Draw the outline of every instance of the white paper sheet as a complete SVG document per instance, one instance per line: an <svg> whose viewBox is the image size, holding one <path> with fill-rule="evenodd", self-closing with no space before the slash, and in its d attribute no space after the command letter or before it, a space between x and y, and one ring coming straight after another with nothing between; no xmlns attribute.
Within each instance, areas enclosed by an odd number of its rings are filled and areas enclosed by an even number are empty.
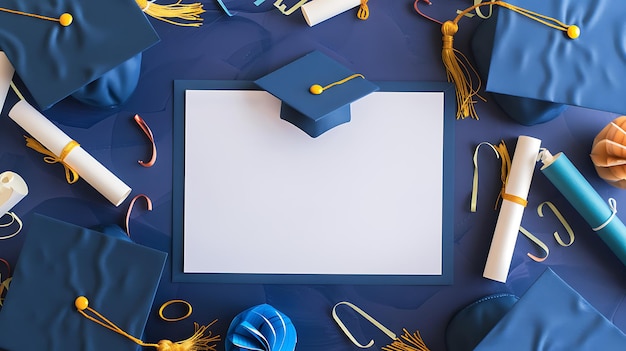
<svg viewBox="0 0 626 351"><path fill-rule="evenodd" d="M317 138L311 138L296 127L279 118L280 101L263 91L205 90L187 90L185 98L185 168L183 268L185 273L442 275L443 92L376 92L352 104L352 121L334 128Z"/></svg>

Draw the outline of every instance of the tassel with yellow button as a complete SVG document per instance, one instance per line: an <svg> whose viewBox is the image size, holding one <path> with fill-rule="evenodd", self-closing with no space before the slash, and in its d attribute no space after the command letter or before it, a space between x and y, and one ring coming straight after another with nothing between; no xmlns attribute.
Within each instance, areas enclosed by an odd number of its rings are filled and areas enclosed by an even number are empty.
<svg viewBox="0 0 626 351"><path fill-rule="evenodd" d="M516 12L527 17L552 28L566 32L570 39L576 39L580 34L580 30L578 26L565 24L553 18L527 10L503 1L492 1L486 2L478 3L458 13L457 17L453 20L444 22L441 28L443 38L442 59L446 69L448 81L454 83L456 91L457 107L457 118L464 118L470 116L473 118L478 119L474 104L476 103L473 97L478 97L483 100L485 100L477 94L480 87L480 78L465 56L453 47L453 37L458 30L458 23L465 15L479 7L497 5ZM472 74L477 77L479 87L475 88L471 78Z"/></svg>
<svg viewBox="0 0 626 351"><path fill-rule="evenodd" d="M146 343L124 331L112 322L96 311L89 307L88 299L84 296L80 296L75 299L75 306L78 312L86 318L108 329L126 337L142 347L154 347L158 351L216 351L216 345L208 345L221 340L219 335L213 336L208 329L216 320L205 326L201 326L197 323L194 323L195 329L194 334L190 337L182 341L174 342L167 340L161 340L156 344ZM96 318L86 313L86 311L96 316ZM203 335L208 332L208 335Z"/></svg>
<svg viewBox="0 0 626 351"><path fill-rule="evenodd" d="M136 0L136 2L143 12L156 19L172 24L180 26L186 26L197 27L201 26L202 19L200 15L205 12L202 3L197 2L189 4L181 4L182 0L180 0L173 4L164 5L158 4L153 1L143 0ZM172 19L179 19L185 21L176 21Z"/></svg>

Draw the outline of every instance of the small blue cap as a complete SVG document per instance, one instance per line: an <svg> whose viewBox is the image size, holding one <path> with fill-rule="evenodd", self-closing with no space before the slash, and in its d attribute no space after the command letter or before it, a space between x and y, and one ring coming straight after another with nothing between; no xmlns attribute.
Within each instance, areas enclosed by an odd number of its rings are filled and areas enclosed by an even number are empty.
<svg viewBox="0 0 626 351"><path fill-rule="evenodd" d="M255 83L282 101L281 118L297 126L312 137L316 137L336 126L350 121L350 104L355 101L379 89L377 85L367 80L361 75L357 76L342 83L328 88L318 95L313 93L309 90L314 84L324 87L357 74L319 51L314 51L259 79Z"/></svg>
<svg viewBox="0 0 626 351"><path fill-rule="evenodd" d="M510 0L509 3L557 20L566 25L568 31L558 30L505 8L499 8L486 90L492 92L583 107L593 109L618 113L626 113L626 48L624 44L624 17L626 13L624 6L614 0ZM567 34L571 26L578 26L580 35L573 39Z"/></svg>
<svg viewBox="0 0 626 351"><path fill-rule="evenodd" d="M64 13L72 16L71 24L64 26L60 22L0 11L0 50L4 51L15 70L39 108L46 109L91 82L160 41L148 19L134 0L108 0L104 1L92 0L4 0L2 4L2 8L59 19Z"/></svg>

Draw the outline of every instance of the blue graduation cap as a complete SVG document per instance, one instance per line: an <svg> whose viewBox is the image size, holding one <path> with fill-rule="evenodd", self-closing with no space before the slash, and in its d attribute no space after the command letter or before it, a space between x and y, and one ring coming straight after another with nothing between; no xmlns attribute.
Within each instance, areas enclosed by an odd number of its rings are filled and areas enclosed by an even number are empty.
<svg viewBox="0 0 626 351"><path fill-rule="evenodd" d="M255 81L256 84L282 101L280 117L296 126L314 138L339 125L350 121L350 104L355 101L379 89L377 85L365 79L363 75L356 73L329 57L318 51L314 51Z"/></svg>
<svg viewBox="0 0 626 351"><path fill-rule="evenodd" d="M158 36L135 0L86 1L82 0L4 0L0 9L0 50L5 52L16 72L39 107L45 109L99 78L116 67L134 58L160 40ZM124 81L118 81L116 85L125 85Z"/></svg>
<svg viewBox="0 0 626 351"><path fill-rule="evenodd" d="M165 253L133 243L123 234L105 234L39 215L33 215L29 222L30 227L18 259L12 281L0 314L0 348L9 351L54 350L80 350L84 351L117 350L138 350L137 345L132 341L81 316L74 306L75 299L81 295L88 296L91 304L99 307L106 316L131 335L141 338L154 299L166 258Z"/></svg>
<svg viewBox="0 0 626 351"><path fill-rule="evenodd" d="M623 26L626 9L620 1L612 0L577 1L573 0L511 0L510 3L546 17L560 29L554 28L505 8L498 8L497 20L486 86L487 91L507 95L624 114L626 110L626 79L626 48L624 44ZM578 36L569 37L575 27L579 30Z"/></svg>
<svg viewBox="0 0 626 351"><path fill-rule="evenodd" d="M503 350L516 351L561 350L593 351L598 350L617 351L626 348L626 335L591 305L576 291L558 276L555 272L548 268L519 299L508 296L489 296L463 309L455 315L448 326L446 333L447 346L450 351L499 351ZM459 342L459 339L467 342Z"/></svg>

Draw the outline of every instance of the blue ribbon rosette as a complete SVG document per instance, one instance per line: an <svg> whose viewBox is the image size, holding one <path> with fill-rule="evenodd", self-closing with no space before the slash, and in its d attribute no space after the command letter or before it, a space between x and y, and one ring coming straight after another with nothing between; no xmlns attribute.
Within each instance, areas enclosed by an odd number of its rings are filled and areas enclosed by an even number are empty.
<svg viewBox="0 0 626 351"><path fill-rule="evenodd" d="M229 326L226 337L226 351L294 351L297 340L295 327L289 318L269 304L262 304L250 308L242 312L235 317Z"/></svg>

